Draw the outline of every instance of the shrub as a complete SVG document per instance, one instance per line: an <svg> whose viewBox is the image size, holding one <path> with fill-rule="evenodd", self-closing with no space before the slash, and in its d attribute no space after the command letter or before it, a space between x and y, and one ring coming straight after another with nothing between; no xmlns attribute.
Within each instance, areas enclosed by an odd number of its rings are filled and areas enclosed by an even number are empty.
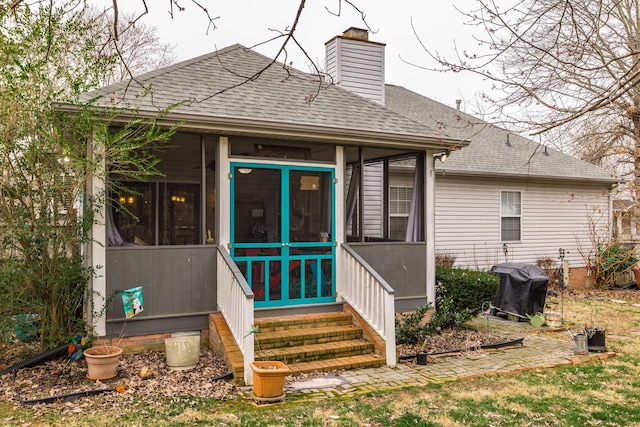
<svg viewBox="0 0 640 427"><path fill-rule="evenodd" d="M407 313L401 313L397 315L395 320L396 342L399 344L415 345L423 341L427 334L426 324L422 321L428 310L432 308L432 304L428 302L428 304L418 307L415 311Z"/></svg>
<svg viewBox="0 0 640 427"><path fill-rule="evenodd" d="M549 285L553 287L558 287L562 278L559 269L555 260L551 258L547 257L545 258L541 258L536 261L536 266L544 271L547 275L549 279Z"/></svg>
<svg viewBox="0 0 640 427"><path fill-rule="evenodd" d="M473 271L464 269L443 267L436 267L436 305L438 309L447 297L451 299L451 310L457 312L468 311L471 316L477 315L483 308L486 304L494 301L499 289L499 277L493 273L489 272Z"/></svg>
<svg viewBox="0 0 640 427"><path fill-rule="evenodd" d="M485 302L493 302L497 294L499 286L499 279L494 273L472 271L445 267L436 267L436 274L437 283L436 290L436 310L428 321L423 321L428 310L432 308L431 303L417 308L414 312L399 314L396 318L396 340L398 344L416 345L424 341L426 337L443 329L459 327L481 311Z"/></svg>
<svg viewBox="0 0 640 427"><path fill-rule="evenodd" d="M596 282L597 285L604 288L613 286L616 274L622 273L630 270L639 261L632 249L617 243L611 243L603 246L598 245L595 260Z"/></svg>
<svg viewBox="0 0 640 427"><path fill-rule="evenodd" d="M436 310L426 326L426 335L430 335L446 329L454 329L461 326L472 318L471 313L467 310L457 310L454 306L453 301L451 297L442 297L439 302Z"/></svg>
<svg viewBox="0 0 640 427"><path fill-rule="evenodd" d="M453 267L457 258L456 256L451 254L450 252L444 251L438 251L435 255L435 262L436 266Z"/></svg>

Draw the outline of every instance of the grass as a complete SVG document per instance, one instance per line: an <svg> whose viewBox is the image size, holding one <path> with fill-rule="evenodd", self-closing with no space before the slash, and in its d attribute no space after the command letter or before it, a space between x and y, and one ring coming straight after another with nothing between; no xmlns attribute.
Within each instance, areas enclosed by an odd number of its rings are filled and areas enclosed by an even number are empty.
<svg viewBox="0 0 640 427"><path fill-rule="evenodd" d="M607 328L607 345L624 354L598 362L538 370L514 375L483 377L470 380L383 391L322 400L288 399L280 404L259 406L247 400L223 402L189 398L168 398L151 407L134 402L123 412L93 412L92 405L100 396L76 402L72 405L51 405L37 409L21 408L6 400L0 400L0 425L15 426L108 426L117 425L140 426L352 426L534 426L640 426L640 405L638 394L640 387L640 336L635 333L640 320L640 308L627 304L613 303L606 299L591 298L585 305L582 297L564 297L565 320L571 326L578 326L590 321L595 309L600 323Z"/></svg>

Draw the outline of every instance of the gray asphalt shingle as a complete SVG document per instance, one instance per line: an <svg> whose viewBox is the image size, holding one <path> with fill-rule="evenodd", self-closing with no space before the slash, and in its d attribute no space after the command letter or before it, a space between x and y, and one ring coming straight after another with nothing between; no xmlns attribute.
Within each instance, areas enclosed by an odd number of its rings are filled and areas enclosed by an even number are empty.
<svg viewBox="0 0 640 427"><path fill-rule="evenodd" d="M386 85L386 106L404 116L429 126L433 126L446 135L453 138L470 140L471 144L460 151L453 152L444 164L437 162L435 167L450 173L480 174L485 176L498 175L515 175L561 179L579 179L612 182L616 180L611 173L601 168L548 147L546 156L544 147L533 141L502 128L495 126L475 117L399 86ZM510 146L506 145L508 134Z"/></svg>
<svg viewBox="0 0 640 427"><path fill-rule="evenodd" d="M214 52L139 76L133 81L118 83L87 94L87 98L101 95L100 104L109 105L128 106L143 111L157 111L170 105L181 103L173 112L213 118L236 118L302 125L326 126L338 129L360 130L401 135L415 135L427 138L441 138L442 134L436 129L402 116L382 106L333 85L323 85L320 95L310 103L305 98L316 93L321 82L317 76L292 69L288 72L278 63L261 73L259 79L251 80L252 76L273 60L240 45L234 45ZM152 86L147 94L139 82L144 86Z"/></svg>

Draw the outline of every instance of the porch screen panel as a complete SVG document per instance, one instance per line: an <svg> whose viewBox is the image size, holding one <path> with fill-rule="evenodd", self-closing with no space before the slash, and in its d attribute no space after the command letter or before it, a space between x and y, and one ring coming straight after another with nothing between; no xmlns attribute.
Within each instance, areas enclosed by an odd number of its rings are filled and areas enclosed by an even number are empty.
<svg viewBox="0 0 640 427"><path fill-rule="evenodd" d="M289 221L289 233L291 242L304 242L331 241L332 208L331 201L332 189L331 174L328 172L291 170L289 181L290 186Z"/></svg>
<svg viewBox="0 0 640 427"><path fill-rule="evenodd" d="M215 197L212 189L216 182L209 178L213 173L213 157L210 150L205 159L204 140L198 134L177 133L168 144L153 152L158 161L156 167L160 174L149 177L149 182L133 181L126 181L115 170L110 179L114 181L110 202L110 211L107 215L109 240L109 246L193 245L204 244L203 194L211 195L211 203L207 202L207 207L212 211ZM209 187L203 192L203 186L208 183ZM210 220L206 226L212 225ZM207 179L204 183L203 176Z"/></svg>

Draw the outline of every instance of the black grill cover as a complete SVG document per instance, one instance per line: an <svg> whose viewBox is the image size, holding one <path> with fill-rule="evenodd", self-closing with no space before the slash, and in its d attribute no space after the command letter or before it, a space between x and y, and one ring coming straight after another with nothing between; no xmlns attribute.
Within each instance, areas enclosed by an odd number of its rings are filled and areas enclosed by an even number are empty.
<svg viewBox="0 0 640 427"><path fill-rule="evenodd" d="M498 273L500 278L500 284L498 293L494 305L497 309L503 312L524 316L527 314L533 315L539 312L542 313L544 308L548 283L548 278L544 271L534 265L522 263L504 263L492 267L492 271Z"/></svg>

